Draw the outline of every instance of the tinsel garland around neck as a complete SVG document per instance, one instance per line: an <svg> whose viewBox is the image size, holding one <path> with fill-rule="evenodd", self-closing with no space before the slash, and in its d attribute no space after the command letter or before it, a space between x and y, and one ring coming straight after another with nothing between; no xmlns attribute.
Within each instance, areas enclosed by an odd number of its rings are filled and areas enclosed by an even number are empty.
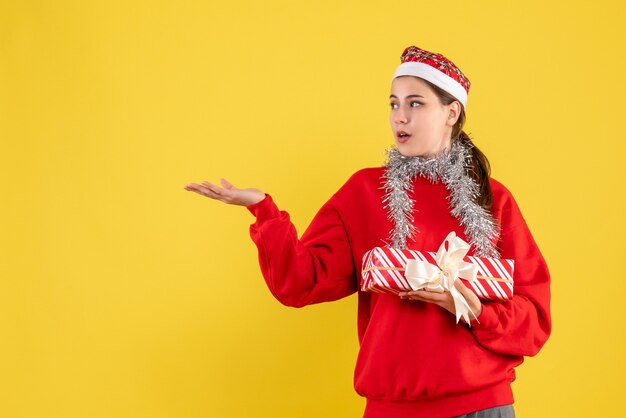
<svg viewBox="0 0 626 418"><path fill-rule="evenodd" d="M389 218L394 224L394 228L390 233L391 243L386 244L396 248L405 249L407 240L419 232L413 224L413 200L409 197L414 179L417 175L427 178L431 183L442 181L448 190L451 213L465 229L465 235L475 249L475 256L499 258L499 252L491 240L497 238L500 232L489 211L475 202L479 192L479 186L467 172L471 162L471 144L455 140L448 147L434 157L410 156L403 156L395 146L386 151L387 159L385 163L384 184L386 191L383 200Z"/></svg>

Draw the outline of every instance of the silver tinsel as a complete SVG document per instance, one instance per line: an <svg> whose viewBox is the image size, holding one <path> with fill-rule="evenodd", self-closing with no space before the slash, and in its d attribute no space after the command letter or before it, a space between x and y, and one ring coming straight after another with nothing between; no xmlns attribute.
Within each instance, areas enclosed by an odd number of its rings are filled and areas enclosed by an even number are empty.
<svg viewBox="0 0 626 418"><path fill-rule="evenodd" d="M491 240L499 237L500 231L490 212L475 202L479 192L479 186L467 172L471 162L471 145L455 139L450 147L433 157L403 156L395 146L386 151L388 159L385 163L384 184L386 191L383 202L388 213L388 219L394 223L394 228L390 232L391 243L386 244L395 248L406 249L406 240L418 232L413 223L413 201L409 196L415 176L419 175L434 183L441 180L449 191L450 212L465 229L465 235L475 249L475 256L499 258L499 252Z"/></svg>

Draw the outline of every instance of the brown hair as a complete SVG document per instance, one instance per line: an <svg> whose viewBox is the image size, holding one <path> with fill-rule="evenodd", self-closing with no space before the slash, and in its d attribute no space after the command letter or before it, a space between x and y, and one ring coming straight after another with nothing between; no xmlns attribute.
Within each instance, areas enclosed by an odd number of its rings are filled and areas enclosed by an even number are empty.
<svg viewBox="0 0 626 418"><path fill-rule="evenodd" d="M468 134L464 132L462 128L465 123L466 117L464 108L461 104L461 111L459 117L452 130L451 141L459 140L463 142L471 148L472 156L469 173L479 186L479 192L475 202L487 210L491 208L493 200L492 192L489 181L490 173L490 165L486 155L475 146ZM424 80L433 90L439 98L442 104L447 105L458 100L447 92L435 85L425 80Z"/></svg>

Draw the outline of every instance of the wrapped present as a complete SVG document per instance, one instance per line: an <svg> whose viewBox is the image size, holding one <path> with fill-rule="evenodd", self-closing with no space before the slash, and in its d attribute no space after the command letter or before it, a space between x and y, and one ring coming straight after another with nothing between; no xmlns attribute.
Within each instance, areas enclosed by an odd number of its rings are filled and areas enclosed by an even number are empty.
<svg viewBox="0 0 626 418"><path fill-rule="evenodd" d="M513 282L514 260L471 256L467 256L470 245L460 238L452 231L448 235L436 253L385 247L376 247L365 253L363 257L360 288L364 291L381 292L397 294L403 292L424 289L437 292L450 291L454 299L457 315L457 322L463 316L469 324L467 315L469 308L465 299L453 284L458 278L482 300L507 300L513 297Z"/></svg>

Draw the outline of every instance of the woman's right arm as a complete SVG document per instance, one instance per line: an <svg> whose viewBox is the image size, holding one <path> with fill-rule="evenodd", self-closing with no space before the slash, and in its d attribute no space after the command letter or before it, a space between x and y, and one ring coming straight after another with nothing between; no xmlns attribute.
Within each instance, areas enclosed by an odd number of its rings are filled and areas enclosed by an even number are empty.
<svg viewBox="0 0 626 418"><path fill-rule="evenodd" d="M300 239L288 213L278 208L271 195L264 193L257 189L238 189L223 179L224 190L207 182L202 186L191 184L184 188L226 203L243 205L256 217L256 221L249 227L250 235L257 247L261 271L269 289L276 299L286 306L299 307L307 305L340 299L357 291L356 269L353 262L349 240L337 206L337 192L319 210Z"/></svg>
<svg viewBox="0 0 626 418"><path fill-rule="evenodd" d="M350 246L344 225L336 206L336 195L326 202L317 213L300 239L288 213L278 208L271 195L267 194L264 200L247 208L257 219L250 227L250 234L258 249L259 261L264 278L272 294L284 305L297 307L340 299L357 291L357 279Z"/></svg>

